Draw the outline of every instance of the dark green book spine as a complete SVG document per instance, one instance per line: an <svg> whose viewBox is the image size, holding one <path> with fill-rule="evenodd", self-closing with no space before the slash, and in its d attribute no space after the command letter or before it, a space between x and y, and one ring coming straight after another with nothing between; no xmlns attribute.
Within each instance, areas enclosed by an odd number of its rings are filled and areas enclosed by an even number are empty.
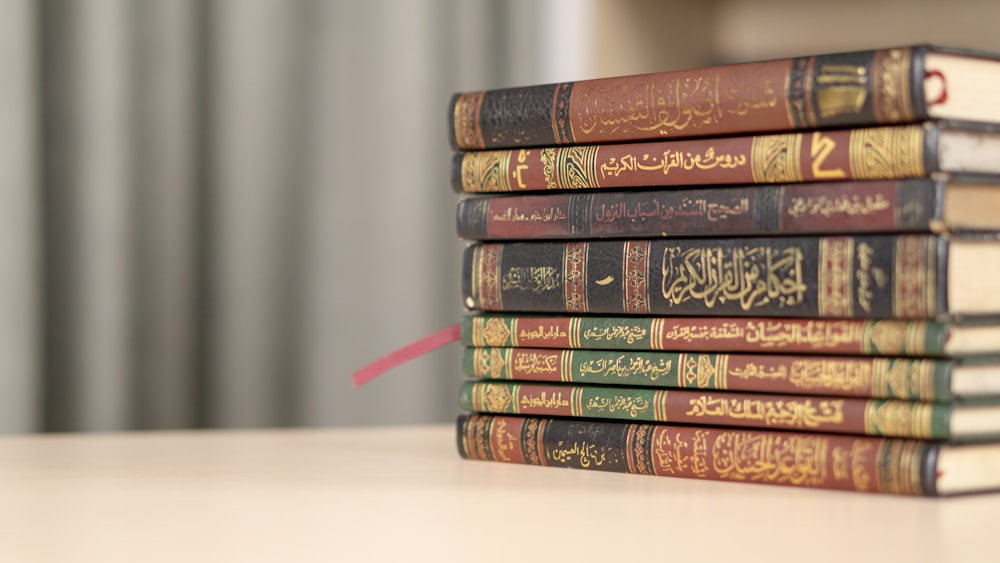
<svg viewBox="0 0 1000 563"><path fill-rule="evenodd" d="M566 316L544 315L509 315L484 313L464 315L461 324L461 341L466 346L559 348L564 349L655 350L706 352L760 352L870 355L891 356L944 356L950 328L946 322L888 319L883 320L727 317L627 317L582 315Z"/></svg>
<svg viewBox="0 0 1000 563"><path fill-rule="evenodd" d="M808 431L926 439L951 439L950 422L953 405L948 403L928 403L911 401L685 390L672 390L638 387L501 382L467 381L460 385L459 404L461 409L494 414L511 414L623 420Z"/></svg>
<svg viewBox="0 0 1000 563"><path fill-rule="evenodd" d="M739 238L729 239L643 239L561 242L480 243L466 247L463 257L463 292L467 308L493 312L707 316L755 316L833 318L932 318L946 313L946 280L942 270L946 262L946 238L921 235L877 236Z"/></svg>
<svg viewBox="0 0 1000 563"><path fill-rule="evenodd" d="M952 361L891 357L867 357L778 354L727 354L617 350L467 347L463 356L463 369L466 376L479 379L636 386L662 388L779 393L946 402L953 399L951 388Z"/></svg>
<svg viewBox="0 0 1000 563"><path fill-rule="evenodd" d="M940 442L847 435L620 422L601 420L482 415L465 413L458 416L456 427L458 453L466 459L649 475L901 495L936 496L936 465Z"/></svg>

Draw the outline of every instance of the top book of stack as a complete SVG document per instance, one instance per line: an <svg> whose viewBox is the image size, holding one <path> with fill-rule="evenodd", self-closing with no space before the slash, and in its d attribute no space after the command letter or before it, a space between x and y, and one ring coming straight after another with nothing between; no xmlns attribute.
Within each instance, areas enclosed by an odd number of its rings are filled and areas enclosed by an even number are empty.
<svg viewBox="0 0 1000 563"><path fill-rule="evenodd" d="M925 45L803 57L629 76L455 94L450 104L450 139L455 150L472 150L613 143L909 123L937 120L1000 124L1000 54Z"/></svg>

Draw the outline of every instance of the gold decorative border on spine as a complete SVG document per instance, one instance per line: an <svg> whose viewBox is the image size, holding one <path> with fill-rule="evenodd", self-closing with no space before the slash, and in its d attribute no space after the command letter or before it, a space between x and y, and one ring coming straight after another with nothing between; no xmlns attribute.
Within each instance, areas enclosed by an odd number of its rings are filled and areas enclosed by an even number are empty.
<svg viewBox="0 0 1000 563"><path fill-rule="evenodd" d="M830 317L851 317L853 312L853 280L854 276L853 267L854 239L850 237L825 237L820 240L817 278L818 308L819 316Z"/></svg>
<svg viewBox="0 0 1000 563"><path fill-rule="evenodd" d="M581 331L582 323L581 319L570 319L569 322L568 335L570 348L582 348L582 344Z"/></svg>
<svg viewBox="0 0 1000 563"><path fill-rule="evenodd" d="M573 368L573 358L574 354L573 350L565 350L560 353L561 362L560 363L560 380L563 382L573 382L573 374L575 370Z"/></svg>
<svg viewBox="0 0 1000 563"><path fill-rule="evenodd" d="M501 310L502 306L502 298L499 281L499 264L502 247L497 244L485 244L476 249L473 269L473 294L478 290L478 302L479 308L489 311Z"/></svg>
<svg viewBox="0 0 1000 563"><path fill-rule="evenodd" d="M655 421L663 423L670 422L668 418L668 397L669 391L665 390L654 390L652 401L653 403L653 415Z"/></svg>
<svg viewBox="0 0 1000 563"><path fill-rule="evenodd" d="M661 350L665 349L664 341L664 337L667 321L662 318L655 318L650 321L650 348L653 350Z"/></svg>
<svg viewBox="0 0 1000 563"><path fill-rule="evenodd" d="M459 149L485 149L485 144L480 125L481 110L485 92L481 91L461 94L457 97L454 109L454 130Z"/></svg>
<svg viewBox="0 0 1000 563"><path fill-rule="evenodd" d="M461 165L462 187L463 191L475 193L508 192L512 191L508 172L513 151L477 151L465 153L462 157Z"/></svg>
<svg viewBox="0 0 1000 563"><path fill-rule="evenodd" d="M556 167L557 148L541 148L539 156L542 168L543 177L546 184L547 189L559 189Z"/></svg>
<svg viewBox="0 0 1000 563"><path fill-rule="evenodd" d="M751 145L751 170L754 183L799 183L803 181L803 175L801 169L801 159L802 135L798 133L791 134L763 135L753 138Z"/></svg>
<svg viewBox="0 0 1000 563"><path fill-rule="evenodd" d="M907 325L905 339L905 349L908 354L915 355L924 355L926 352L926 347L928 326L927 322L921 321L911 323Z"/></svg>
<svg viewBox="0 0 1000 563"><path fill-rule="evenodd" d="M875 54L873 64L873 111L877 123L901 123L914 121L914 114L912 104L911 76L912 52L911 48L878 51Z"/></svg>
<svg viewBox="0 0 1000 563"><path fill-rule="evenodd" d="M936 264L932 238L918 235L897 237L895 248L893 280L893 312L897 318L923 318L936 313L934 305Z"/></svg>
<svg viewBox="0 0 1000 563"><path fill-rule="evenodd" d="M587 274L586 269L588 242L570 242L565 245L563 260L564 284L564 303L566 311L572 313L586 313L589 309L587 290Z"/></svg>
<svg viewBox="0 0 1000 563"><path fill-rule="evenodd" d="M653 475L657 474L654 467L650 464L650 450L651 440L653 436L654 427L646 424L632 424L628 426L626 438L626 449L628 472L634 474Z"/></svg>
<svg viewBox="0 0 1000 563"><path fill-rule="evenodd" d="M478 378L482 378L484 373L489 373L489 365L490 355L486 349L480 348L473 349L473 368L474 372L473 375Z"/></svg>
<svg viewBox="0 0 1000 563"><path fill-rule="evenodd" d="M583 392L583 387L576 387L570 390L570 394L571 416L578 417L584 417Z"/></svg>
<svg viewBox="0 0 1000 563"><path fill-rule="evenodd" d="M917 124L907 126L866 128L852 130L850 134L849 149L849 159L851 172L853 179L897 179L925 176L924 155L924 129Z"/></svg>
<svg viewBox="0 0 1000 563"><path fill-rule="evenodd" d="M548 422L534 418L525 419L522 429L522 436L521 449L522 455L526 462L531 465L547 465L545 455L545 451L543 445L544 439L544 435Z"/></svg>
<svg viewBox="0 0 1000 563"><path fill-rule="evenodd" d="M633 314L649 313L648 287L649 269L650 241L634 240L625 241L624 256L623 288L624 292L624 308L626 312Z"/></svg>

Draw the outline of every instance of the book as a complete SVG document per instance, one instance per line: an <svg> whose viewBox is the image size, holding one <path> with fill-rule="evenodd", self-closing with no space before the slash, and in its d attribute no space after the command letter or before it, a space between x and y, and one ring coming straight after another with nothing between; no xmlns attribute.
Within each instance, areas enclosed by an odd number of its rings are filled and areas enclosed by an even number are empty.
<svg viewBox="0 0 1000 563"><path fill-rule="evenodd" d="M942 177L922 179L762 185L692 189L567 192L524 195L467 197L458 202L456 216L458 237L473 240L635 238L655 237L796 234L831 234L859 232L942 232L1000 230L1000 178L963 178Z"/></svg>
<svg viewBox="0 0 1000 563"><path fill-rule="evenodd" d="M899 123L940 118L1000 122L999 89L1000 64L996 54L923 45L886 49L827 54L627 76L453 94L448 108L450 140L455 149L470 150L535 146L585 144L724 135L743 133Z"/></svg>
<svg viewBox="0 0 1000 563"><path fill-rule="evenodd" d="M612 189L731 184L780 184L808 182L921 178L936 172L1000 175L1000 129L974 124L927 122L920 124L864 128L631 143L456 152L452 161L452 189L460 193L496 193L607 188Z"/></svg>
<svg viewBox="0 0 1000 563"><path fill-rule="evenodd" d="M779 354L736 354L626 350L466 347L463 352L463 372L467 377L485 380L500 380L597 385L622 385L661 388L858 397L942 402L988 398L1000 399L1000 357L972 360Z"/></svg>
<svg viewBox="0 0 1000 563"><path fill-rule="evenodd" d="M586 418L774 429L959 441L982 441L1000 439L1000 402L985 404L967 404L960 402L927 402L886 399L870 399L809 395L775 394L677 389L656 389L647 387L490 381L464 381L459 388L459 408L483 413Z"/></svg>
<svg viewBox="0 0 1000 563"><path fill-rule="evenodd" d="M1000 354L1000 322L993 320L975 323L958 323L951 321L886 319L881 320L742 317L676 317L569 315L517 315L481 313L463 315L460 328L460 341L464 346L623 350L658 350L700 352L750 352L796 354L832 354L933 357L955 357Z"/></svg>
<svg viewBox="0 0 1000 563"><path fill-rule="evenodd" d="M463 296L468 309L496 312L584 313L655 315L899 318L931 318L951 316L1000 314L1000 239L995 235L968 237L936 235L860 235L730 238L644 239L483 243L470 244L463 253Z"/></svg>
<svg viewBox="0 0 1000 563"><path fill-rule="evenodd" d="M938 441L802 432L673 425L658 423L633 423L617 421L461 413L456 420L457 449L465 459L636 474L901 495L938 496L987 492L1000 489L1000 443L954 444Z"/></svg>

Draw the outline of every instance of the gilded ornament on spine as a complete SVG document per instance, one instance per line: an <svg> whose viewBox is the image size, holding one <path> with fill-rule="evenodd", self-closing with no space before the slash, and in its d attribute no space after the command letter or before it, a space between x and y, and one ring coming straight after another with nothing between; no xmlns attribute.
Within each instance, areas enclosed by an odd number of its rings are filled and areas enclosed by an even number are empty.
<svg viewBox="0 0 1000 563"><path fill-rule="evenodd" d="M913 440L887 440L879 446L877 454L877 470L878 490L885 493L896 494L917 495L922 494L920 460L923 458L925 443Z"/></svg>
<svg viewBox="0 0 1000 563"><path fill-rule="evenodd" d="M642 314L649 312L648 289L650 241L630 240L625 242L625 252L624 293L625 300L624 308L627 313Z"/></svg>
<svg viewBox="0 0 1000 563"><path fill-rule="evenodd" d="M587 284L587 252L588 246L586 242L569 242L565 247L563 260L564 282L565 308L567 312L576 313L586 313L589 308L586 282Z"/></svg>
<svg viewBox="0 0 1000 563"><path fill-rule="evenodd" d="M551 176L545 174L546 184L549 188L566 189L583 189L600 187L597 164L598 145L586 145L584 146L570 146L553 149L554 155L554 163Z"/></svg>
<svg viewBox="0 0 1000 563"><path fill-rule="evenodd" d="M865 431L868 435L885 436L892 436L927 439L932 437L931 416L933 408L932 404L926 403L891 400L886 401L872 400L867 403L864 411Z"/></svg>
<svg viewBox="0 0 1000 563"><path fill-rule="evenodd" d="M915 120L912 104L911 80L910 82L912 50L908 48L883 51L876 51L874 59L874 71L873 106L876 122L881 123L888 123L911 122Z"/></svg>
<svg viewBox="0 0 1000 563"><path fill-rule="evenodd" d="M801 155L802 135L797 133L786 134L757 136L752 140L751 151L751 161L752 175L754 183L799 183L803 181L803 177L801 169Z"/></svg>
<svg viewBox="0 0 1000 563"><path fill-rule="evenodd" d="M466 191L475 192L511 192L511 187L508 172L513 151L480 151L464 153L461 162L462 186Z"/></svg>
<svg viewBox="0 0 1000 563"><path fill-rule="evenodd" d="M849 151L850 168L853 178L862 180L889 179L920 177L925 176L924 157L924 130L917 124L907 126L855 129L850 132Z"/></svg>
<svg viewBox="0 0 1000 563"><path fill-rule="evenodd" d="M527 463L531 465L545 465L545 458L543 444L544 434L548 424L547 421L534 418L526 420L522 429L522 433L521 446L522 454Z"/></svg>
<svg viewBox="0 0 1000 563"><path fill-rule="evenodd" d="M626 441L626 452L628 468L630 473L651 475L656 473L650 462L650 443L654 433L652 425L640 424L629 425Z"/></svg>
<svg viewBox="0 0 1000 563"><path fill-rule="evenodd" d="M501 245L489 244L477 248L474 254L473 274L478 274L478 280L473 276L473 293L479 292L478 299L479 307L485 310L499 310L502 306L499 278L499 266Z"/></svg>
<svg viewBox="0 0 1000 563"><path fill-rule="evenodd" d="M934 239L917 235L912 236L900 236L896 242L894 261L894 277L893 299L894 315L901 318L918 318L936 314L936 289L934 281L937 266L935 258Z"/></svg>
<svg viewBox="0 0 1000 563"><path fill-rule="evenodd" d="M853 309L853 265L854 239L850 237L827 237L820 240L818 283L818 308L821 316L836 317L848 317L852 315Z"/></svg>
<svg viewBox="0 0 1000 563"><path fill-rule="evenodd" d="M481 107L486 93L481 91L462 94L457 96L454 109L454 125L456 138L460 147L472 149L484 149L485 145L480 125Z"/></svg>

